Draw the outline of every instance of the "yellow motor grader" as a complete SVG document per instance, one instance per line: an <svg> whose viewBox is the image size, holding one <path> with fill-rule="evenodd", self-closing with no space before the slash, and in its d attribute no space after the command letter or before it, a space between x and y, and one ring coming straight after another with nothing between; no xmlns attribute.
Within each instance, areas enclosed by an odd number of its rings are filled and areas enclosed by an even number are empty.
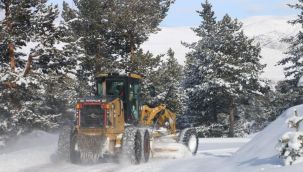
<svg viewBox="0 0 303 172"><path fill-rule="evenodd" d="M76 110L75 119L63 125L59 138L58 145L58 153L61 157L74 163L78 163L83 162L88 163L97 162L99 159L109 157L116 157L123 161L129 161L133 164L138 164L142 162L146 162L158 152L169 152L178 151L176 147L165 147L161 140L168 140L177 144L183 145L191 154L195 155L198 148L198 140L196 132L194 128L190 128L177 132L176 125L176 114L172 112L163 104L152 107L146 105L142 105L141 90L141 84L142 76L135 74L122 75L116 74L101 74L96 77L96 95L92 97L80 98L76 105Z"/></svg>

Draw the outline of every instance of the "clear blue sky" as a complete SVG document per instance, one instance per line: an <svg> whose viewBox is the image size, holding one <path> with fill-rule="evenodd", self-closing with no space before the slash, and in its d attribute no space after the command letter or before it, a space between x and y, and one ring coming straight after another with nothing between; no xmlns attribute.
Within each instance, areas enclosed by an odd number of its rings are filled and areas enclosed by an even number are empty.
<svg viewBox="0 0 303 172"><path fill-rule="evenodd" d="M232 17L240 19L246 18L252 16L259 16L268 15L275 16L296 15L298 12L285 5L288 3L293 3L299 0L209 0L213 7L217 17L220 19L223 15L227 13L231 15ZM196 10L201 10L201 4L205 0L176 0L175 4L172 5L167 17L165 19L161 24L161 26L171 27L172 26L195 26L199 24L200 20L199 16L196 12ZM56 3L62 3L62 0L50 0ZM72 2L72 0L65 0L68 2Z"/></svg>

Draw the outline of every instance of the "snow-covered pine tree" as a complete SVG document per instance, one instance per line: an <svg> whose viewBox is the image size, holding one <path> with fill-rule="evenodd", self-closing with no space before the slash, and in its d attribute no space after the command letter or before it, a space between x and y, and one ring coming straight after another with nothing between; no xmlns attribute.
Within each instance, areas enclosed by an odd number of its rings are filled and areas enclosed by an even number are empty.
<svg viewBox="0 0 303 172"><path fill-rule="evenodd" d="M301 30L295 35L281 40L289 44L288 50L285 53L286 57L279 61L278 64L284 66L284 73L287 80L281 81L278 87L287 87L287 89L281 88L276 90L279 96L277 101L279 101L282 108L287 108L293 105L302 104L302 93L300 92L300 88L297 87L297 83L300 77L303 76L303 54L302 50L303 46L303 30ZM289 4L289 7L300 11L296 19L290 21L287 23L294 25L299 25L303 26L303 20L302 22L303 14L303 1L299 0L293 4Z"/></svg>
<svg viewBox="0 0 303 172"><path fill-rule="evenodd" d="M211 65L211 59L215 59L216 54L208 47L211 47L214 42L213 41L217 31L216 20L212 6L207 0L204 4L202 2L202 11L198 11L199 15L202 19L201 23L199 27L194 29L194 32L202 39L195 43L189 44L184 43L186 47L190 48L192 51L186 55L186 63L184 71L185 78L184 83L184 87L186 91L186 98L187 96L186 105L186 109L185 114L188 118L191 123L195 123L194 125L200 124L204 121L210 121L212 122L217 121L215 113L210 111L214 110L218 108L211 108L211 105L216 106L215 102L212 98L210 99L205 99L206 95L211 92L205 91L201 85L206 80L205 75L208 69L203 66ZM207 52L208 56L205 56ZM213 71L208 71L209 73Z"/></svg>
<svg viewBox="0 0 303 172"><path fill-rule="evenodd" d="M268 90L264 90L264 94L262 95L257 95L251 94L248 96L241 96L237 102L238 106L237 105L236 115L239 119L235 124L235 135L238 136L243 136L261 131L264 128L271 122L276 119L277 115L282 113L277 111L277 106L275 103L275 98L276 94L271 90L267 89Z"/></svg>
<svg viewBox="0 0 303 172"><path fill-rule="evenodd" d="M91 92L95 74L101 72L115 72L115 67L116 65L115 60L118 56L119 51L113 46L112 42L113 42L109 35L111 31L109 23L110 13L112 9L109 1L95 0L75 0L75 9L71 8L66 2L63 2L62 21L60 26L62 34L61 39L65 46L63 48L65 54L76 59L77 64L74 70L77 76L77 83L73 84L77 94L74 95L87 95Z"/></svg>
<svg viewBox="0 0 303 172"><path fill-rule="evenodd" d="M140 49L135 52L135 54L136 58L134 59L132 63L122 63L120 67L123 67L120 69L124 69L124 71L138 74L143 75L144 79L142 81L142 96L143 100L142 100L144 103L153 104L155 99L154 97L151 97L150 92L150 88L154 86L154 77L156 74L158 68L161 63L161 59L164 55L159 55L155 56L151 53L149 52L145 52L141 49Z"/></svg>
<svg viewBox="0 0 303 172"><path fill-rule="evenodd" d="M58 10L57 6L48 5L46 0L19 1L11 0L2 0L0 3L0 9L5 11L4 19L0 23L1 33L0 31L1 43L0 84L0 107L1 115L0 134L5 136L19 134L35 128L42 128L46 129L57 125L55 119L58 114L59 107L53 107L49 106L49 98L53 97L47 91L46 87L50 81L50 77L49 73L56 74L60 70L64 70L58 66L54 71L52 65L57 59L57 50L54 46L56 38L54 22L58 14ZM61 57L60 62L65 61Z"/></svg>
<svg viewBox="0 0 303 172"><path fill-rule="evenodd" d="M136 66L131 63L136 63L136 58L135 53L139 48L141 44L147 40L149 35L156 32L160 30L158 26L162 20L166 17L168 10L170 6L175 0L144 0L140 1L134 0L129 0L127 1L120 1L114 3L115 14L113 15L114 19L113 24L115 29L115 34L118 35L119 42L125 42L121 45L124 49L124 54L127 57L122 59L121 63L126 63L126 65L134 67L133 71L136 71Z"/></svg>
<svg viewBox="0 0 303 172"><path fill-rule="evenodd" d="M280 114L285 110L293 106L295 106L303 103L302 97L302 89L297 87L297 85L293 82L296 82L296 80L282 80L284 81L279 81L275 87L275 98L273 103L276 108L277 114Z"/></svg>
<svg viewBox="0 0 303 172"><path fill-rule="evenodd" d="M142 53L139 47L142 43L147 40L149 34L157 31L159 23L162 21L166 14L170 5L173 1L169 0L136 1L132 0L126 1L98 0L75 0L75 5L76 9L72 9L65 3L63 3L63 33L67 33L65 37L65 41L70 48L64 48L69 53L74 53L75 56L80 55L77 61L80 67L78 71L78 80L87 83L86 78L93 79L96 73L105 72L140 72L142 67L147 65L139 66L144 60L153 61L153 59L148 59L150 53ZM72 52L69 50L73 46L82 51L76 51ZM149 65L154 67L157 63ZM142 60L140 55L145 56Z"/></svg>
<svg viewBox="0 0 303 172"><path fill-rule="evenodd" d="M291 165L302 162L303 160L303 132L298 130L303 120L303 117L298 115L297 110L296 111L295 109L294 116L289 117L286 122L287 123L289 128L295 129L295 131L291 131L284 133L280 139L279 140L277 147L277 149L280 153L280 157L283 161L285 166L286 165Z"/></svg>
<svg viewBox="0 0 303 172"><path fill-rule="evenodd" d="M259 45L254 45L253 40L254 39L250 39L244 35L243 31L241 31L242 24L237 21L232 19L226 14L219 23L219 34L218 36L222 38L222 45L219 50L224 54L221 59L221 63L223 62L222 68L220 68L218 77L222 79L226 83L220 86L224 90L223 93L228 97L229 107L229 135L232 136L234 135L233 126L235 122L234 118L236 110L237 103L242 96L246 96L250 97L256 95L262 96L266 89L266 83L259 78L259 76L263 70L265 66L260 63L261 56L259 51L261 50Z"/></svg>
<svg viewBox="0 0 303 172"><path fill-rule="evenodd" d="M210 122L217 122L217 114L227 114L229 123L229 136L233 137L234 131L236 108L238 100L242 95L247 96L251 94L261 94L262 89L265 84L259 79L259 75L265 66L260 64L260 49L259 45L254 45L253 40L246 37L241 29L243 25L226 14L220 22L215 21L214 13L211 9L211 5L207 0L202 6L203 10L199 13L202 18L202 24L194 30L200 38L199 42L186 46L193 50L187 56L187 64L185 72L185 87L187 91L188 100L187 113L197 115L201 117L208 115L206 119Z"/></svg>
<svg viewBox="0 0 303 172"><path fill-rule="evenodd" d="M92 83L95 74L102 72L132 72L142 74L148 79L149 74L153 72L153 68L156 68L159 64L161 55L155 57L149 52L144 53L140 47L143 42L147 40L149 34L159 30L158 25L165 17L172 0L133 1L91 0L75 0L75 9L73 9L64 2L62 15L63 21L61 25L62 35L62 41L66 43L64 49L65 53L77 58L77 78L80 84L77 86L77 93L87 94L91 88L88 83ZM147 94L146 89L144 89Z"/></svg>
<svg viewBox="0 0 303 172"><path fill-rule="evenodd" d="M294 79L297 81L302 75L303 77L303 61L302 63L303 52L300 50L303 48L303 44L302 42L303 38L303 34L302 30L294 36L290 36L289 38L284 39L285 42L290 44L290 45L287 52L284 53L288 55L277 64L281 65L285 65L284 72L285 70L285 76L289 78ZM298 0L298 2L292 5L291 4L288 6L297 10L300 10L300 14L298 14L298 18L287 23L294 25L299 25L303 26L303 20L302 22L303 14L302 15L303 7L303 2L302 0Z"/></svg>
<svg viewBox="0 0 303 172"><path fill-rule="evenodd" d="M62 11L61 15L62 19L60 22L59 28L60 42L62 42L63 47L62 48L62 54L67 57L73 60L74 63L73 68L70 68L69 72L75 75L74 80L70 80L70 84L69 90L73 92L70 100L73 100L81 96L90 94L92 83L94 79L92 70L94 70L94 66L93 57L89 58L85 50L83 40L84 38L82 25L80 20L78 17L79 13L74 9L70 8L69 4L63 1ZM69 103L75 103L74 100Z"/></svg>
<svg viewBox="0 0 303 172"><path fill-rule="evenodd" d="M183 77L183 67L179 64L177 60L174 56L174 51L170 48L167 53L168 58L163 62L161 64L151 77L152 81L151 80L152 83L155 87L155 91L157 95L154 100L156 104L162 103L166 104L169 109L170 109L178 115L184 114L183 113L183 106L182 102L183 96L183 89L181 88L181 84Z"/></svg>

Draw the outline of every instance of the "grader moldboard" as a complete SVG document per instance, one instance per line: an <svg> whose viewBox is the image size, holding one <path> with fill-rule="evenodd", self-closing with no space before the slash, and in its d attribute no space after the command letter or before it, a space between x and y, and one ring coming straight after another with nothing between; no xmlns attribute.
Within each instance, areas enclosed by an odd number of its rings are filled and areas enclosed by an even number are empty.
<svg viewBox="0 0 303 172"><path fill-rule="evenodd" d="M176 128L176 115L172 112L163 104L153 107L141 104L141 76L136 74L121 75L117 74L101 74L96 77L96 96L79 99L76 105L76 113L74 121L65 123L60 134L58 144L58 153L60 157L74 163L96 163L100 158L113 157L129 161L133 164L138 164L142 162L146 162L158 152L170 152L177 151L176 147L172 148L166 148L159 143L157 148L154 143L164 138L169 138L172 142L186 146L189 152L195 156L198 148L198 140L195 128L188 128L178 132Z"/></svg>

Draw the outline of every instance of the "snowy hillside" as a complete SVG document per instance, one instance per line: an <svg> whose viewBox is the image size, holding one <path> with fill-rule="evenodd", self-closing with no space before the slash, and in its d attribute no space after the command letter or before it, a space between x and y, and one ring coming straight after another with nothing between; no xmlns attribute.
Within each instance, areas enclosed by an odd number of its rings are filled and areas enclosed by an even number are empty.
<svg viewBox="0 0 303 172"><path fill-rule="evenodd" d="M283 71L283 67L275 65L284 56L283 54L287 49L287 44L279 42L281 39L294 34L297 33L300 28L298 25L294 27L288 24L287 21L295 18L291 16L286 17L268 16L260 16L258 17L252 17L241 21L245 24L243 26L245 32L249 37L254 38L261 44L262 48L262 55L264 58L262 62L267 65L265 72L262 76L267 79L270 79L274 81L280 80L284 78ZM158 32L157 34L151 35L149 41L142 46L145 50L149 50L154 53L158 54L165 53L170 47L176 52L176 56L181 64L184 64L185 55L188 50L181 45L181 41L188 42L192 42L198 39L189 27L179 27L177 28L162 28L162 31Z"/></svg>

